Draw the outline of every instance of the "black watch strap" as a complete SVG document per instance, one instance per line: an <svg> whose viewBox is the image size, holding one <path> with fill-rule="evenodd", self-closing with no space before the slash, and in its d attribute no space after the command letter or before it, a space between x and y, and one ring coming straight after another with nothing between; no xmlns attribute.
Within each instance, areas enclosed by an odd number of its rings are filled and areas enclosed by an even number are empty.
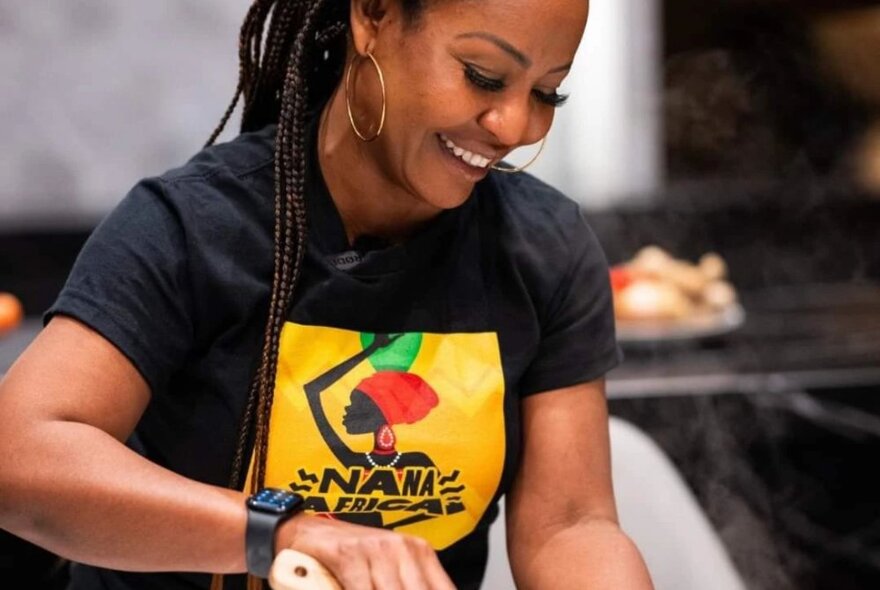
<svg viewBox="0 0 880 590"><path fill-rule="evenodd" d="M252 509L248 509L247 523L245 544L246 548L246 561L248 573L263 578L268 578L270 569L275 555L275 533L279 524L294 514L290 513L273 514Z"/></svg>

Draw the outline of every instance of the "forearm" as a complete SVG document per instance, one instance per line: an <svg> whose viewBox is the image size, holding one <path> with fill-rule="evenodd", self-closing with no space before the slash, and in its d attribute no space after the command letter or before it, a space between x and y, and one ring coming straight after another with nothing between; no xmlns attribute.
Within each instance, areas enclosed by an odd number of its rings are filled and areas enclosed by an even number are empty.
<svg viewBox="0 0 880 590"><path fill-rule="evenodd" d="M230 573L244 571L244 532L246 520L243 494L189 480L147 461L101 430L84 424L64 421L48 421L26 429L19 429L16 437L4 436L0 466L0 526L57 554L73 560L115 569L138 571L174 570Z"/></svg>
<svg viewBox="0 0 880 590"><path fill-rule="evenodd" d="M517 587L524 590L541 590L555 588L580 588L588 590L649 590L653 588L646 566L637 548L614 522L600 519L584 519L571 526L560 527L543 535L539 533L523 538L509 538L511 563Z"/></svg>

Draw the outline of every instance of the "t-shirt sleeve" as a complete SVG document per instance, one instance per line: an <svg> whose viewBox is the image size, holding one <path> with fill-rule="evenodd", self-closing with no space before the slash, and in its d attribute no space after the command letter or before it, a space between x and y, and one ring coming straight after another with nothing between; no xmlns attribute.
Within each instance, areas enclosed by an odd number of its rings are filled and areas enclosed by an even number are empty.
<svg viewBox="0 0 880 590"><path fill-rule="evenodd" d="M622 361L622 354L616 339L612 298L606 257L596 237L582 216L577 214L568 237L570 263L567 271L555 289L543 315L541 323L541 337L537 353L520 382L520 395L525 396L591 381L602 376Z"/></svg>
<svg viewBox="0 0 880 590"><path fill-rule="evenodd" d="M179 212L170 201L159 179L145 179L137 184L91 234L79 254L65 284L56 300L43 316L44 325L54 316L60 314L76 318L98 332L120 350L144 377L154 393L162 388L187 354L192 342L191 294L188 284L186 242Z"/></svg>

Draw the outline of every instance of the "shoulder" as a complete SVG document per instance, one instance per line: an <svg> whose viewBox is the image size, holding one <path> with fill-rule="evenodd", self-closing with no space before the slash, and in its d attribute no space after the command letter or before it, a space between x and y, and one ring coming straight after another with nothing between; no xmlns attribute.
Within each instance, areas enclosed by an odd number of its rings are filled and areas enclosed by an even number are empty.
<svg viewBox="0 0 880 590"><path fill-rule="evenodd" d="M570 240L588 229L578 203L551 185L527 173L512 174L492 172L484 182L481 198L488 201L487 205L494 210L502 231L511 232L528 241L536 240L549 247L568 249L571 244Z"/></svg>
<svg viewBox="0 0 880 590"><path fill-rule="evenodd" d="M549 184L527 173L510 174L494 172L484 181L481 192L482 209L494 218L500 237L514 253L527 258L545 258L569 259L573 256L583 255L585 249L598 251L599 246L594 234L577 202Z"/></svg>
<svg viewBox="0 0 880 590"><path fill-rule="evenodd" d="M273 193L273 177L275 126L269 125L257 131L242 133L233 139L201 149L182 165L169 169L162 174L141 180L140 185L144 185L154 193L185 222L193 215L201 217L208 213L215 219L231 214L237 216L262 207L266 200L265 193ZM139 193L137 185L133 192Z"/></svg>
<svg viewBox="0 0 880 590"><path fill-rule="evenodd" d="M259 131L242 134L230 141L202 149L181 166L157 175L140 179L91 234L90 257L106 257L108 252L128 252L133 260L167 268L198 268L199 275L227 273L231 264L246 267L246 260L262 260L266 250L271 251L274 184L273 179L274 129L267 127Z"/></svg>
<svg viewBox="0 0 880 590"><path fill-rule="evenodd" d="M257 131L243 133L229 141L203 148L182 165L169 169L161 174L141 179L130 191L120 208L136 214L144 208L157 208L165 212L165 217L171 222L182 227L186 233L216 232L246 225L249 221L262 226L271 218L272 198L274 191L274 124Z"/></svg>
<svg viewBox="0 0 880 590"><path fill-rule="evenodd" d="M202 182L211 180L218 176L230 178L244 179L258 173L273 165L274 156L275 125L269 125L259 130L242 133L230 141L216 144L202 149L181 166L169 170L160 176L161 180L168 183Z"/></svg>
<svg viewBox="0 0 880 590"><path fill-rule="evenodd" d="M607 275L607 261L604 251L578 203L547 183L525 173L512 174L492 173L484 182L478 195L481 224L489 224L493 230L496 251L506 267L515 274L544 318L549 318L560 300L570 289L582 289L603 284Z"/></svg>

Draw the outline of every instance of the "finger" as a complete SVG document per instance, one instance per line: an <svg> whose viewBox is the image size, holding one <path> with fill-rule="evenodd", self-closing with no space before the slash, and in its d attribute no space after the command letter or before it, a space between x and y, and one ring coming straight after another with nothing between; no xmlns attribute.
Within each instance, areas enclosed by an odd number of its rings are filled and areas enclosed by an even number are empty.
<svg viewBox="0 0 880 590"><path fill-rule="evenodd" d="M335 576L342 586L344 590L375 590L371 578L369 563L363 553L350 545L344 544L340 546L339 555L339 560L335 565L333 572Z"/></svg>
<svg viewBox="0 0 880 590"><path fill-rule="evenodd" d="M388 550L387 545L380 545L377 549L371 552L369 556L369 563L372 585L378 590L409 590L409 587L404 585L398 572L398 565L393 552Z"/></svg>
<svg viewBox="0 0 880 590"><path fill-rule="evenodd" d="M405 590L430 590L423 568L414 554L410 554L401 558L398 563L399 575Z"/></svg>
<svg viewBox="0 0 880 590"><path fill-rule="evenodd" d="M457 590L442 565L436 552L426 541L418 549L421 553L419 561L422 567L423 574L430 590Z"/></svg>
<svg viewBox="0 0 880 590"><path fill-rule="evenodd" d="M430 590L456 590L456 588L449 576L438 560L435 559L435 563L426 568L425 576L429 584Z"/></svg>

